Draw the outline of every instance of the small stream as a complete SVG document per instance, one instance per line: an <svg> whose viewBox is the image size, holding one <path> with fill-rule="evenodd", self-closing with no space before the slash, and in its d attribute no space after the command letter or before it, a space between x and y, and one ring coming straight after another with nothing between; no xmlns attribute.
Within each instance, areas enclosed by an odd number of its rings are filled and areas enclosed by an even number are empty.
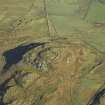
<svg viewBox="0 0 105 105"><path fill-rule="evenodd" d="M101 98L105 96L105 88L104 88L100 90L96 92L96 93L92 98L88 104L89 105L100 105L101 101L100 103Z"/></svg>

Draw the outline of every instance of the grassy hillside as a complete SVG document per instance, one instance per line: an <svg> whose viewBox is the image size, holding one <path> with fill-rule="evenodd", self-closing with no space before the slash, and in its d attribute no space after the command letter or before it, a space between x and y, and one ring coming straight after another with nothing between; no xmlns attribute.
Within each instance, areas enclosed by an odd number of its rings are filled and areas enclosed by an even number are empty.
<svg viewBox="0 0 105 105"><path fill-rule="evenodd" d="M105 70L105 60L104 62L105 52L105 0L0 0L0 105L105 105L104 95L105 85L104 87L105 79Z"/></svg>

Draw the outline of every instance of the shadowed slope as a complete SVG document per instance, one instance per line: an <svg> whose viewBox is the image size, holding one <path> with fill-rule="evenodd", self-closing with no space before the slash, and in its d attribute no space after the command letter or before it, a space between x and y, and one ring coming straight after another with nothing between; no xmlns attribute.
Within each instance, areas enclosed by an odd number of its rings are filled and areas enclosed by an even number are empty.
<svg viewBox="0 0 105 105"><path fill-rule="evenodd" d="M8 68L9 70L11 66L18 63L21 59L22 60L23 55L29 51L30 50L34 48L44 44L45 43L32 43L28 45L21 45L13 49L11 49L3 53L4 58L5 56L6 63L3 68L3 71L1 72L4 72L8 70Z"/></svg>
<svg viewBox="0 0 105 105"><path fill-rule="evenodd" d="M88 105L99 105L100 104L100 100L105 94L105 88L104 88L101 90L97 91L93 98L91 99Z"/></svg>

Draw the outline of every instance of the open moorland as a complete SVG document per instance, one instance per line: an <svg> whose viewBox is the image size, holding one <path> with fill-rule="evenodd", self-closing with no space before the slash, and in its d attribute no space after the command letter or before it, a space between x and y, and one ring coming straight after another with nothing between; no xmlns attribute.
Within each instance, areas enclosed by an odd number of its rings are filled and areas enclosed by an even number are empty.
<svg viewBox="0 0 105 105"><path fill-rule="evenodd" d="M105 105L105 0L0 0L0 105Z"/></svg>

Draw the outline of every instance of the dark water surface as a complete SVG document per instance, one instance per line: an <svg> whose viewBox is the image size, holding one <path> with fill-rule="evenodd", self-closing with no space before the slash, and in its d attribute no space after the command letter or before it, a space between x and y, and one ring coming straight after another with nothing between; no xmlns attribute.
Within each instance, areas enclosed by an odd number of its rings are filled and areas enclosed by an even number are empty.
<svg viewBox="0 0 105 105"><path fill-rule="evenodd" d="M101 98L105 96L105 88L104 88L101 90L97 91L95 95L93 96L88 105L100 105L100 102Z"/></svg>
<svg viewBox="0 0 105 105"><path fill-rule="evenodd" d="M43 45L45 43L32 43L27 45L22 45L15 47L17 48L11 49L9 50L4 52L3 55L5 57L5 61L6 63L3 68L3 71L1 72L5 72L10 69L10 67L14 65L15 64L16 64L20 61L21 61L24 54L25 54L32 49L39 46Z"/></svg>

